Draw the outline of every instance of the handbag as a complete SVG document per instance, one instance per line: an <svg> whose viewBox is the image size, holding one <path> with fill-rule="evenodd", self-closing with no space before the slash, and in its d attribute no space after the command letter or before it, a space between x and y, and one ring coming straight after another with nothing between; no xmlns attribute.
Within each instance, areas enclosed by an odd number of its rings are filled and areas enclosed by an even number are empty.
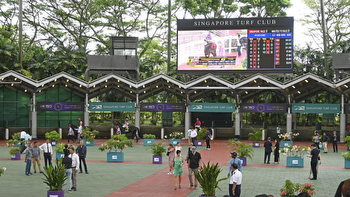
<svg viewBox="0 0 350 197"><path fill-rule="evenodd" d="M165 154L168 156L169 156L170 152L169 151Z"/></svg>

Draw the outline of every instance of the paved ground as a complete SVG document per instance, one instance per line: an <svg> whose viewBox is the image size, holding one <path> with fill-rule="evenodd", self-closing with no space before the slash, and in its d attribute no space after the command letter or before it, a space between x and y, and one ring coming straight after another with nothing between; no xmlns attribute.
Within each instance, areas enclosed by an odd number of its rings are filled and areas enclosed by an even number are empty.
<svg viewBox="0 0 350 197"><path fill-rule="evenodd" d="M98 146L105 140L95 140L95 146L88 147L87 161L90 174L79 174L77 191L70 194L66 192L65 196L128 196L135 197L140 196L169 197L174 196L179 197L183 196L196 197L202 193L200 187L196 190L188 189L189 183L187 169L184 167L184 174L182 177L182 189L174 190L174 179L172 175L167 175L168 169L167 157L163 157L163 164L152 164L152 156L150 152L143 144L142 140L133 148L129 148L125 149L125 162L121 163L106 163L106 152L102 152L98 151ZM339 153L334 153L331 149L328 154L322 153L322 165L320 166L319 179L311 182L308 178L310 169L309 158L304 158L304 168L286 168L286 156L281 155L281 161L279 165L268 164L263 165L263 148L254 148L254 158L248 161L248 165L243 168L242 197L253 197L258 194L272 194L279 197L279 190L283 185L285 180L289 179L294 182L305 183L310 182L315 185L316 197L333 197L338 184L343 180L350 178L350 172L344 168L344 160L341 153L346 151L344 143L340 147ZM46 196L46 192L47 188L42 179L44 175L37 173L29 177L24 175L25 166L23 154L21 161L10 160L10 156L8 152L10 148L4 147L4 141L0 141L0 167L6 167L7 171L0 178L0 196L25 196L29 197L33 196ZM226 177L228 169L228 163L230 159L229 148L226 149L227 140L213 140L211 150L204 150L204 147L198 147L204 162L218 162L223 169L219 177ZM221 197L228 194L228 180L220 183L221 190L216 191L216 196ZM187 141L183 140L183 148L187 150ZM295 142L295 143L309 146L310 143ZM43 139L38 141L43 144ZM252 143L249 141L243 141L247 143ZM333 148L330 143L329 148Z"/></svg>

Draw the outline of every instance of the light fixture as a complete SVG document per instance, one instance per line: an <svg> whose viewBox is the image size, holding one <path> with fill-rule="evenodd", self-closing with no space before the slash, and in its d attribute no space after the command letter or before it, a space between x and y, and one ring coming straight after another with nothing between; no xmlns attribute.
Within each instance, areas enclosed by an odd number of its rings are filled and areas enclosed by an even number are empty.
<svg viewBox="0 0 350 197"><path fill-rule="evenodd" d="M249 92L245 91L246 94L249 94L247 93Z"/></svg>
<svg viewBox="0 0 350 197"><path fill-rule="evenodd" d="M206 86L209 87L209 85Z"/></svg>
<svg viewBox="0 0 350 197"><path fill-rule="evenodd" d="M108 79L106 79L105 82L108 82Z"/></svg>
<svg viewBox="0 0 350 197"><path fill-rule="evenodd" d="M109 86L105 85L105 89L106 88Z"/></svg>
<svg viewBox="0 0 350 197"><path fill-rule="evenodd" d="M27 92L27 90L24 91Z"/></svg>
<svg viewBox="0 0 350 197"><path fill-rule="evenodd" d="M343 86L346 88L348 88L348 86L346 85Z"/></svg>
<svg viewBox="0 0 350 197"><path fill-rule="evenodd" d="M308 83L308 80L305 80L306 83Z"/></svg>
<svg viewBox="0 0 350 197"><path fill-rule="evenodd" d="M41 91L42 90L39 90L39 94Z"/></svg>
<svg viewBox="0 0 350 197"><path fill-rule="evenodd" d="M118 85L117 87L119 88L121 86Z"/></svg>
<svg viewBox="0 0 350 197"><path fill-rule="evenodd" d="M58 79L53 80L56 82L57 80Z"/></svg>
<svg viewBox="0 0 350 197"><path fill-rule="evenodd" d="M131 88L132 88L131 84L130 87Z"/></svg>
<svg viewBox="0 0 350 197"><path fill-rule="evenodd" d="M81 88L82 86L83 85L78 86Z"/></svg>
<svg viewBox="0 0 350 197"><path fill-rule="evenodd" d="M258 83L256 82L258 81L254 80L255 83Z"/></svg>
<svg viewBox="0 0 350 197"><path fill-rule="evenodd" d="M117 82L119 83L120 82L119 78Z"/></svg>
<svg viewBox="0 0 350 197"><path fill-rule="evenodd" d="M300 93L302 92L298 91L299 94L302 94Z"/></svg>
<svg viewBox="0 0 350 197"><path fill-rule="evenodd" d="M67 82L69 82L69 79L67 79Z"/></svg>
<svg viewBox="0 0 350 197"><path fill-rule="evenodd" d="M132 93L132 91L129 92Z"/></svg>
<svg viewBox="0 0 350 197"><path fill-rule="evenodd" d="M143 92L146 93L146 91Z"/></svg>
<svg viewBox="0 0 350 197"><path fill-rule="evenodd" d="M143 85L143 88L145 88L145 85Z"/></svg>
<svg viewBox="0 0 350 197"><path fill-rule="evenodd" d="M171 88L171 86L168 86L168 88Z"/></svg>
<svg viewBox="0 0 350 197"><path fill-rule="evenodd" d="M11 86L15 85L13 84L12 82Z"/></svg>
<svg viewBox="0 0 350 197"><path fill-rule="evenodd" d="M258 87L260 87L259 85Z"/></svg>
<svg viewBox="0 0 350 197"><path fill-rule="evenodd" d="M266 81L266 83L269 83L269 81Z"/></svg>
<svg viewBox="0 0 350 197"><path fill-rule="evenodd" d="M52 87L56 86L54 85L53 83Z"/></svg>
<svg viewBox="0 0 350 197"><path fill-rule="evenodd" d="M158 85L156 85L156 88L158 88Z"/></svg>
<svg viewBox="0 0 350 197"><path fill-rule="evenodd" d="M181 89L181 86L178 87Z"/></svg>
<svg viewBox="0 0 350 197"><path fill-rule="evenodd" d="M169 80L167 80L167 83L169 83Z"/></svg>
<svg viewBox="0 0 350 197"><path fill-rule="evenodd" d="M65 87L69 86L67 85L66 83Z"/></svg>
<svg viewBox="0 0 350 197"><path fill-rule="evenodd" d="M16 81L17 79L18 78L13 79Z"/></svg>
<svg viewBox="0 0 350 197"><path fill-rule="evenodd" d="M94 85L93 87L94 89L96 85Z"/></svg>
<svg viewBox="0 0 350 197"><path fill-rule="evenodd" d="M204 82L207 83L206 79Z"/></svg>
<svg viewBox="0 0 350 197"><path fill-rule="evenodd" d="M41 86L44 87L44 84Z"/></svg>
<svg viewBox="0 0 350 197"><path fill-rule="evenodd" d="M295 86L293 84L292 88L295 89Z"/></svg>
<svg viewBox="0 0 350 197"><path fill-rule="evenodd" d="M4 78L1 79L4 80Z"/></svg>
<svg viewBox="0 0 350 197"><path fill-rule="evenodd" d="M194 91L195 94L198 92Z"/></svg>

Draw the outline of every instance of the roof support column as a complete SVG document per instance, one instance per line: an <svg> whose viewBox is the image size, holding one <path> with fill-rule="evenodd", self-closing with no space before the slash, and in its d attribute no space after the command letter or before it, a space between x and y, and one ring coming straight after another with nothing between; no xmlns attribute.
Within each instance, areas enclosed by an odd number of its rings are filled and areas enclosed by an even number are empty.
<svg viewBox="0 0 350 197"><path fill-rule="evenodd" d="M288 95L288 106L287 104L288 108L287 108L288 110L286 120L286 130L287 134L290 134L292 131L292 120L293 118L291 112L291 97L289 93ZM290 138L291 140L291 137Z"/></svg>
<svg viewBox="0 0 350 197"><path fill-rule="evenodd" d="M190 121L191 121L190 105L189 94L188 96L188 92L186 89L185 93L186 99L185 107L186 105L185 120L185 139L188 139L188 131L191 125Z"/></svg>
<svg viewBox="0 0 350 197"><path fill-rule="evenodd" d="M85 96L85 102L84 117L84 126L87 127L89 126L89 114L88 107L89 109L88 105L89 107L88 93L86 93Z"/></svg>
<svg viewBox="0 0 350 197"><path fill-rule="evenodd" d="M344 113L345 109L344 100L344 94L342 94L341 97L341 106L340 123L340 143L344 143L346 141L344 141L346 130L346 114Z"/></svg>
<svg viewBox="0 0 350 197"><path fill-rule="evenodd" d="M135 127L140 128L140 112L139 97L139 93L136 93L136 102L135 106L136 104L135 109Z"/></svg>
<svg viewBox="0 0 350 197"><path fill-rule="evenodd" d="M241 115L240 115L238 106L240 102L239 99L239 95L237 95L236 103L235 118L235 137L234 135L235 139L237 135L238 138L242 138L240 137L241 123Z"/></svg>
<svg viewBox="0 0 350 197"><path fill-rule="evenodd" d="M36 94L34 91L32 98L32 107L30 121L31 119L31 130L32 138L35 139L37 138L37 120L36 103Z"/></svg>

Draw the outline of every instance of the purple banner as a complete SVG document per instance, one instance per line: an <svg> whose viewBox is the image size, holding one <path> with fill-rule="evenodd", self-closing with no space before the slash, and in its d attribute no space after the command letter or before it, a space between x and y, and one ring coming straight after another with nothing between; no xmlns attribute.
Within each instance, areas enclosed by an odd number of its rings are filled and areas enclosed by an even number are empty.
<svg viewBox="0 0 350 197"><path fill-rule="evenodd" d="M286 104L282 103L251 103L253 104L247 103L243 103L240 105L240 109L239 112L245 112L264 113L285 113L287 112L287 108Z"/></svg>
<svg viewBox="0 0 350 197"><path fill-rule="evenodd" d="M149 112L185 112L185 104L183 103L141 103L140 106L140 111Z"/></svg>
<svg viewBox="0 0 350 197"><path fill-rule="evenodd" d="M82 102L37 102L37 111L84 111L84 103Z"/></svg>

